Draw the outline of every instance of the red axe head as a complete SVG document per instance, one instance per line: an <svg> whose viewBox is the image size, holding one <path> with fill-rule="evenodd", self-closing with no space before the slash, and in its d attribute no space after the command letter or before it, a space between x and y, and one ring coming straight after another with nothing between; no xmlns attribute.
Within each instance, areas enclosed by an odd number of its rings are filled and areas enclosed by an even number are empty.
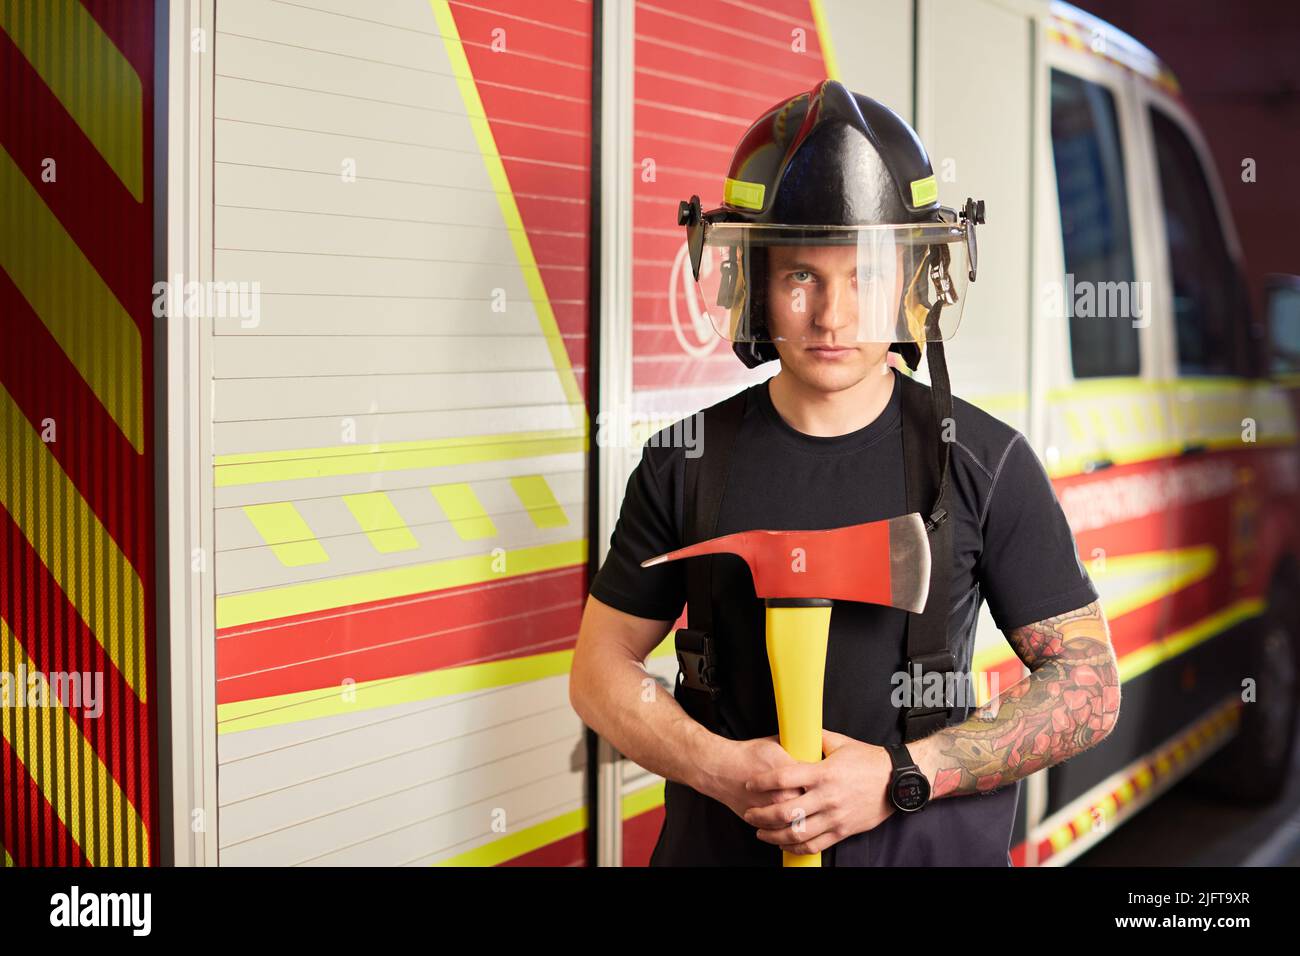
<svg viewBox="0 0 1300 956"><path fill-rule="evenodd" d="M927 600L932 559L922 517L917 512L889 519L827 530L787 531L755 530L710 539L643 561L642 568L673 560L709 554L729 553L741 556L749 566L758 598L824 598L879 604L921 613Z"/></svg>

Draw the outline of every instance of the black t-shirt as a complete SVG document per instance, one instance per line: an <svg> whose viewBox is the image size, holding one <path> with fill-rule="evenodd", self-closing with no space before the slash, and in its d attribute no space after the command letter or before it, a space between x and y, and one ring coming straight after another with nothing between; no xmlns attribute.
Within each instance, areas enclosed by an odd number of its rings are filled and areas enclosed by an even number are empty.
<svg viewBox="0 0 1300 956"><path fill-rule="evenodd" d="M947 507L954 530L949 634L958 672L969 673L980 601L987 600L995 624L1004 632L1085 605L1098 598L1047 474L1022 433L954 395ZM906 514L899 375L891 369L895 380L890 402L875 420L853 433L831 437L805 435L784 421L771 402L766 381L749 387L715 535L758 529L827 529ZM689 433L669 426L648 441L629 481L607 559L591 583L591 595L625 613L656 620L677 620L686 604L685 560L642 569L639 562L682 546L684 458L691 450L669 439ZM902 741L900 710L891 703L895 674L906 670L905 610L854 602L837 602L832 613L824 687L824 727L877 746ZM1008 850L1021 783L989 793L940 798L915 814L892 813L879 827L839 842L828 862L837 865L1009 865ZM742 558L724 554L715 558L714 633L723 665L721 711L735 740L777 734L777 718L764 638L765 610ZM665 788L666 819L652 864L781 864L780 849L758 840L754 829L725 806L673 780ZM949 723L964 721L972 707L953 708Z"/></svg>

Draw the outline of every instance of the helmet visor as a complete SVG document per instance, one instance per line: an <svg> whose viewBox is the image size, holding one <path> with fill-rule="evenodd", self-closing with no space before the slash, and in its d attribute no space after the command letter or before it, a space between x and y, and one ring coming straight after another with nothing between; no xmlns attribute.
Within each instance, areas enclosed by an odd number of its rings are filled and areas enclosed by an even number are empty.
<svg viewBox="0 0 1300 956"><path fill-rule="evenodd" d="M698 286L715 332L731 342L827 344L918 342L945 340L957 332L970 274L966 224L938 223L873 226L798 226L742 223L705 223Z"/></svg>

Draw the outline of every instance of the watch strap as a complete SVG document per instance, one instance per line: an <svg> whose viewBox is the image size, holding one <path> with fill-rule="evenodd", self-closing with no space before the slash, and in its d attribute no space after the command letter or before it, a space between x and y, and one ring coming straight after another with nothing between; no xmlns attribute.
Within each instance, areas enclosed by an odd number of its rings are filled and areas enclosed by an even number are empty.
<svg viewBox="0 0 1300 956"><path fill-rule="evenodd" d="M891 744L886 747L890 755L893 769L895 774L904 769L919 769L905 744Z"/></svg>

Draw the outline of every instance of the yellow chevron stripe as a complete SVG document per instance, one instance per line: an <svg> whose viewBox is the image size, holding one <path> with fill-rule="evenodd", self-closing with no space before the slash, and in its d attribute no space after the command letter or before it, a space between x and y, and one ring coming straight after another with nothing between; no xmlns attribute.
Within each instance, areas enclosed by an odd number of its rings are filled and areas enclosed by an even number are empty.
<svg viewBox="0 0 1300 956"><path fill-rule="evenodd" d="M244 506L243 511L283 565L289 568L328 562L328 555L294 505L288 502L277 502L265 504Z"/></svg>
<svg viewBox="0 0 1300 956"><path fill-rule="evenodd" d="M216 597L216 626L222 628L344 606L508 578L583 564L586 560L586 539L576 540L470 556L290 585L283 587ZM498 561L505 570L498 571L493 567Z"/></svg>
<svg viewBox="0 0 1300 956"><path fill-rule="evenodd" d="M387 494L383 492L343 495L343 500L377 551L381 553L390 553L418 549L419 544Z"/></svg>
<svg viewBox="0 0 1300 956"><path fill-rule="evenodd" d="M431 491L438 503L449 519L453 528L462 540L471 541L496 536L498 532L490 517L468 483L452 483L432 487Z"/></svg>
<svg viewBox="0 0 1300 956"><path fill-rule="evenodd" d="M137 452L143 451L142 341L136 324L3 148L0 148L0 208L5 209L6 227L0 230L0 268L7 272L40 319Z"/></svg>
<svg viewBox="0 0 1300 956"><path fill-rule="evenodd" d="M11 867L15 866L14 862L7 850L2 846L0 846L0 866L7 867Z"/></svg>
<svg viewBox="0 0 1300 956"><path fill-rule="evenodd" d="M45 566L142 703L145 699L145 592L136 571L8 393L0 383L0 433L12 466L0 469L0 504L9 512Z"/></svg>
<svg viewBox="0 0 1300 956"><path fill-rule="evenodd" d="M467 117L481 152L524 278L557 372L577 425L581 427L584 436L589 433L586 404L571 367L564 342L556 321L507 175L498 150L463 47L455 20L447 0L430 0L458 87L466 109Z"/></svg>
<svg viewBox="0 0 1300 956"><path fill-rule="evenodd" d="M565 526L569 523L568 518L555 497L544 476L540 475L529 475L511 478L511 486L528 511L536 527L542 529Z"/></svg>
<svg viewBox="0 0 1300 956"><path fill-rule="evenodd" d="M587 451L589 443L580 431L558 430L366 445L357 445L284 451L231 454L215 457L215 487L225 487L279 481L417 469Z"/></svg>
<svg viewBox="0 0 1300 956"><path fill-rule="evenodd" d="M46 706L0 707L0 731L23 763L88 861L97 866L139 866L148 860L148 832L142 820L75 721L61 705L51 700ZM38 670L4 620L0 618L0 670L13 675L23 666L29 673ZM91 816L82 818L81 796L90 801L98 794L98 803L89 807ZM65 776L65 765L73 769L72 779ZM143 848L144 858L137 856L137 844ZM123 831L117 821L125 819L126 827Z"/></svg>
<svg viewBox="0 0 1300 956"><path fill-rule="evenodd" d="M357 683L350 688L352 700L346 700L337 688L331 687L218 705L218 734L225 734L325 717L352 714L374 709L467 693L565 675L571 670L573 653L572 649L441 669L422 673Z"/></svg>
<svg viewBox="0 0 1300 956"><path fill-rule="evenodd" d="M141 80L131 64L78 0L0 0L0 25L138 203L143 200L143 100Z"/></svg>
<svg viewBox="0 0 1300 956"><path fill-rule="evenodd" d="M499 865L583 831L587 826L586 808L580 808L506 836L466 852L435 862L432 866L447 867L483 867Z"/></svg>

